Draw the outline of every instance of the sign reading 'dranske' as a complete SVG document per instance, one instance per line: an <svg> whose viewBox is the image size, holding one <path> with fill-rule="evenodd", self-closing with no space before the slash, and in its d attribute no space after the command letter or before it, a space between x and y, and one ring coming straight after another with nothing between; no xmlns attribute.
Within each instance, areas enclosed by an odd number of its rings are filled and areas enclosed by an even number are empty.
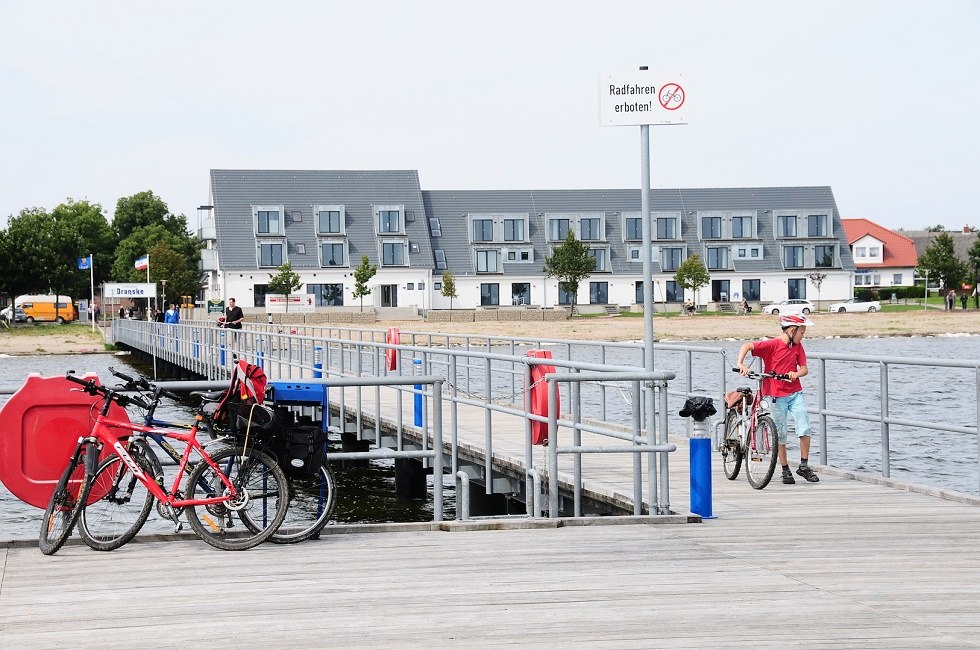
<svg viewBox="0 0 980 650"><path fill-rule="evenodd" d="M105 298L141 298L156 297L156 283L106 283L104 286L104 294Z"/></svg>
<svg viewBox="0 0 980 650"><path fill-rule="evenodd" d="M681 72L647 71L637 71L628 73L601 75L599 90L600 126L659 125L688 124L687 86L686 75Z"/></svg>

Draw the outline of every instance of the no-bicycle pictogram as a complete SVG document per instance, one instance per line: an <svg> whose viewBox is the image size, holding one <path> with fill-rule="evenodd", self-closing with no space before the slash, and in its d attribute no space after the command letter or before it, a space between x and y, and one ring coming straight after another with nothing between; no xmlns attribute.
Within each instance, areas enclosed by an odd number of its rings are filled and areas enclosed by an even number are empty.
<svg viewBox="0 0 980 650"><path fill-rule="evenodd" d="M683 105L686 97L684 89L678 84L673 82L664 85L661 90L658 96L659 102L664 109L669 110L677 110Z"/></svg>

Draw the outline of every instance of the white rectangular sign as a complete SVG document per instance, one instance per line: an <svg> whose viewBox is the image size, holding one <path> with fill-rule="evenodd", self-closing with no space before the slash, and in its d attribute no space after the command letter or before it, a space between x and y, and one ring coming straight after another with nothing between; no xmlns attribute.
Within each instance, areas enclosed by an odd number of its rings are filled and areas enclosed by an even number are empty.
<svg viewBox="0 0 980 650"><path fill-rule="evenodd" d="M266 309L268 313L282 313L287 312L308 313L313 312L315 307L312 294L292 294L287 297L281 294L266 294Z"/></svg>
<svg viewBox="0 0 980 650"><path fill-rule="evenodd" d="M105 298L143 298L156 297L156 283L105 283Z"/></svg>
<svg viewBox="0 0 980 650"><path fill-rule="evenodd" d="M599 104L600 126L655 125L688 124L687 82L685 73L680 72L646 71L600 75Z"/></svg>

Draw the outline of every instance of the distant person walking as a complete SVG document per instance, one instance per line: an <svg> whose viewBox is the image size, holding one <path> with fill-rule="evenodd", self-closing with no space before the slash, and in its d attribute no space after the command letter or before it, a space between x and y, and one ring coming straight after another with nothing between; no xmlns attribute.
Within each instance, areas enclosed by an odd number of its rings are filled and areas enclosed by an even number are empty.
<svg viewBox="0 0 980 650"><path fill-rule="evenodd" d="M968 302L968 298L969 298L967 293L965 290L961 292L960 299L963 311L967 309Z"/></svg>
<svg viewBox="0 0 980 650"><path fill-rule="evenodd" d="M946 296L945 302L946 304L946 310L952 311L955 307L955 300L956 296L955 291L951 289Z"/></svg>
<svg viewBox="0 0 980 650"><path fill-rule="evenodd" d="M126 315L126 311L124 307L120 305L118 315L119 320L120 319L124 319Z"/></svg>
<svg viewBox="0 0 980 650"><path fill-rule="evenodd" d="M164 319L165 323L175 324L179 324L180 320L180 316L175 304L170 304L170 307L166 313Z"/></svg>

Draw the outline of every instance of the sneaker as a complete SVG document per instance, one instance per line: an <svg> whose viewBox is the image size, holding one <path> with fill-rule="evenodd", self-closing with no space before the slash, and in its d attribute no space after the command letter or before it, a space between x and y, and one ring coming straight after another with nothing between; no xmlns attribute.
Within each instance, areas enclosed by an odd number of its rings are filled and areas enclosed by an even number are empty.
<svg viewBox="0 0 980 650"><path fill-rule="evenodd" d="M795 480L791 472L787 471L782 472L782 480L784 484L795 484Z"/></svg>
<svg viewBox="0 0 980 650"><path fill-rule="evenodd" d="M802 466L797 469L796 473L805 479L809 482L819 482L819 478L813 470L808 466Z"/></svg>

